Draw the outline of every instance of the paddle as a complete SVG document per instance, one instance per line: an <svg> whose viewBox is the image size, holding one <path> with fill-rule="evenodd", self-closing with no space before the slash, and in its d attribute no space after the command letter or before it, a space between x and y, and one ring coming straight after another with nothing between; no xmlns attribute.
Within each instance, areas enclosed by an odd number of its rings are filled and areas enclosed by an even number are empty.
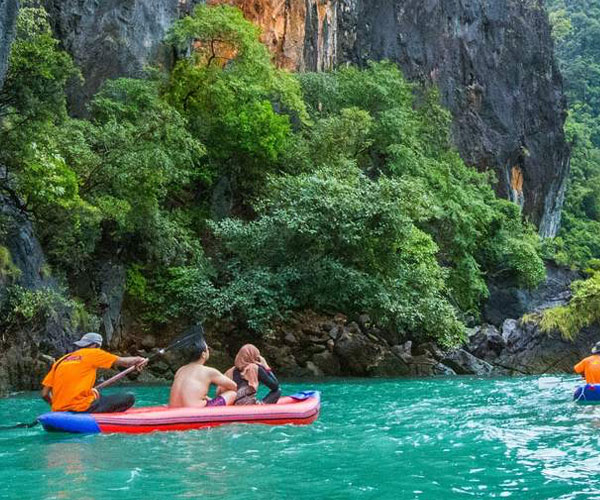
<svg viewBox="0 0 600 500"><path fill-rule="evenodd" d="M172 349L184 347L192 343L195 339L204 337L204 331L202 325L198 324L188 329L177 339L171 344L165 348L159 350L148 358L148 362L154 361L156 359ZM126 376L130 373L137 369L141 365L134 365L119 373L105 381L97 385L94 389L99 390L111 385Z"/></svg>
<svg viewBox="0 0 600 500"><path fill-rule="evenodd" d="M178 348L189 346L193 341L204 337L204 329L200 323L189 328L166 348L161 349L148 358L149 362L154 360L168 351ZM97 390L101 389L110 385L124 377L129 373L138 368L139 364L125 370L96 386ZM22 428L31 428L36 426L39 422L37 419L30 423L22 423L5 426L0 426L0 430L8 430Z"/></svg>
<svg viewBox="0 0 600 500"><path fill-rule="evenodd" d="M555 367L574 354L576 357L578 353L574 351L569 351L568 353L557 360L553 362L542 371L538 380L538 389L547 389L552 387L562 380L557 377L544 377L549 371Z"/></svg>

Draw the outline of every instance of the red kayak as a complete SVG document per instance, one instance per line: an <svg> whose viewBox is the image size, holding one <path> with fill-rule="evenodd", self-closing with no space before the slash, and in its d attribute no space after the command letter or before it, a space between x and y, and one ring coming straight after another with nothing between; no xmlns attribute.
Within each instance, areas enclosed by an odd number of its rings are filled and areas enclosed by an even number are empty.
<svg viewBox="0 0 600 500"><path fill-rule="evenodd" d="M165 406L133 408L121 413L96 413L50 412L39 417L39 421L47 431L57 431L77 433L145 433L157 431L179 431L212 427L226 424L247 423L278 425L287 424L304 425L313 423L319 417L320 407L320 393L316 391L306 391L289 396L280 398L277 404L267 405L235 406L226 406L205 408L172 408Z"/></svg>

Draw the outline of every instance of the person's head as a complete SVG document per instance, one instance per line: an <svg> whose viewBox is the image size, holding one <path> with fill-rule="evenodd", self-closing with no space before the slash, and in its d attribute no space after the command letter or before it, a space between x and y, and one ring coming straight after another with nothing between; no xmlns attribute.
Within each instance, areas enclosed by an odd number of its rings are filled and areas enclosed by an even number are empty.
<svg viewBox="0 0 600 500"><path fill-rule="evenodd" d="M241 371L245 369L249 364L260 364L260 359L261 355L258 348L252 344L246 344L240 348L236 356L234 363L236 368Z"/></svg>
<svg viewBox="0 0 600 500"><path fill-rule="evenodd" d="M600 354L600 341L599 341L592 347L591 352L593 354Z"/></svg>
<svg viewBox="0 0 600 500"><path fill-rule="evenodd" d="M204 338L203 337L199 337L191 344L188 350L188 355L187 362L190 363L197 362L206 363L209 358L209 348Z"/></svg>
<svg viewBox="0 0 600 500"><path fill-rule="evenodd" d="M74 345L80 348L98 348L102 347L103 342L103 338L100 334L93 332L89 332L82 336L79 341L74 342Z"/></svg>

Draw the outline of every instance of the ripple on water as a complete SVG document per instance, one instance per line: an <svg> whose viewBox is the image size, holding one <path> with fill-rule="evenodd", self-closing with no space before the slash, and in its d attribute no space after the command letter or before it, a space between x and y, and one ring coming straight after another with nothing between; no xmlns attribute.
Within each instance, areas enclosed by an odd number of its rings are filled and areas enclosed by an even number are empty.
<svg viewBox="0 0 600 500"><path fill-rule="evenodd" d="M323 391L323 408L319 421L308 427L233 426L180 433L159 433L137 436L108 435L72 436L22 429L0 433L0 498L140 498L147 500L158 498L340 498L441 498L448 500L463 498L600 499L600 413L593 408L575 407L570 398L578 380L570 376L555 379L552 386L533 377L496 379L456 378L421 380L337 380L311 385ZM0 419L6 422L27 421L46 408L31 393L0 401ZM158 404L167 400L167 387L136 387L139 404ZM308 384L285 384L289 391L306 388Z"/></svg>

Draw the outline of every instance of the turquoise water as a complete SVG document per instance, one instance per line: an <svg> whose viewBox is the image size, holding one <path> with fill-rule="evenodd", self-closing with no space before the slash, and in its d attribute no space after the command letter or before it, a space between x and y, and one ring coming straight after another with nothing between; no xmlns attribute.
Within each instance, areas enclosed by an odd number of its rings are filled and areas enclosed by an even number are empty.
<svg viewBox="0 0 600 500"><path fill-rule="evenodd" d="M0 498L81 499L245 498L344 499L435 499L502 498L529 499L600 499L600 409L577 407L571 401L571 392L578 383L577 377L562 377L548 388L540 391L537 377L496 379L454 378L410 380L340 380L319 383L285 384L286 392L307 388L321 389L323 402L320 420L307 427L234 425L205 430L141 435L89 435L48 434L39 428L0 432ZM0 420L9 423L31 420L46 407L34 394L25 394L0 401ZM167 400L168 387L134 387L140 404L160 404Z"/></svg>

